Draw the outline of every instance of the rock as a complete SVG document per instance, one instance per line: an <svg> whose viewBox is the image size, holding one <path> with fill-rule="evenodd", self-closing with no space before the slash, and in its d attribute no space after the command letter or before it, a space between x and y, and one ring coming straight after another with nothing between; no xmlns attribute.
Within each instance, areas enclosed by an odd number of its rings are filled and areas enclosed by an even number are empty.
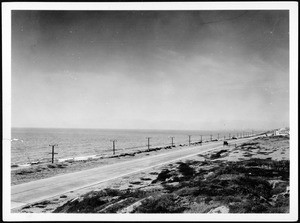
<svg viewBox="0 0 300 223"><path fill-rule="evenodd" d="M212 209L207 213L229 213L229 208L225 206L219 206L219 207Z"/></svg>
<svg viewBox="0 0 300 223"><path fill-rule="evenodd" d="M286 193L290 193L290 186L287 186L286 189Z"/></svg>
<svg viewBox="0 0 300 223"><path fill-rule="evenodd" d="M213 172L209 172L208 174L204 176L206 180L214 177L215 175L215 173Z"/></svg>

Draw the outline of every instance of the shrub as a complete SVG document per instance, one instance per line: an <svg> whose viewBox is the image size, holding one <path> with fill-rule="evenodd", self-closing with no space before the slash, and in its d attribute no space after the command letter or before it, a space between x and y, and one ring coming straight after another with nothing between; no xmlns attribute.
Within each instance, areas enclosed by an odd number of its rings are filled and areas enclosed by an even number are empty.
<svg viewBox="0 0 300 223"><path fill-rule="evenodd" d="M271 195L272 186L266 180L256 177L255 178L251 177L240 177L237 179L233 180L233 182L239 186L236 191L242 194L251 194L257 196L261 196L265 198L269 198Z"/></svg>
<svg viewBox="0 0 300 223"><path fill-rule="evenodd" d="M185 209L185 207L180 206L180 204L176 202L176 197L172 194L164 194L164 195L157 197L145 199L140 206L136 208L135 212L138 213L182 213Z"/></svg>
<svg viewBox="0 0 300 223"><path fill-rule="evenodd" d="M241 147L250 146L256 145L260 143L258 142L249 142L241 144Z"/></svg>
<svg viewBox="0 0 300 223"><path fill-rule="evenodd" d="M57 167L60 168L64 168L68 165L62 164L57 164Z"/></svg>
<svg viewBox="0 0 300 223"><path fill-rule="evenodd" d="M280 183L276 184L276 187L272 189L272 195L275 195L286 191L286 188L288 184L288 182L278 182Z"/></svg>
<svg viewBox="0 0 300 223"><path fill-rule="evenodd" d="M136 198L129 197L131 198L128 198L120 202L117 202L106 208L104 208L104 210L97 211L97 213L118 213L116 212L128 206L136 201Z"/></svg>
<svg viewBox="0 0 300 223"><path fill-rule="evenodd" d="M237 203L236 203L232 205L229 205L230 211L230 213L263 213L267 212L267 211L269 207L270 206L265 203L262 203L256 200L250 200L250 199L245 202Z"/></svg>
<svg viewBox="0 0 300 223"><path fill-rule="evenodd" d="M268 208L267 213L289 213L289 206L284 206L286 207L269 207L269 210Z"/></svg>
<svg viewBox="0 0 300 223"><path fill-rule="evenodd" d="M215 159L220 158L222 153L227 152L227 150L222 150L218 151L218 152L211 155L210 157L211 159Z"/></svg>
<svg viewBox="0 0 300 223"><path fill-rule="evenodd" d="M143 190L135 189L136 190L128 189L124 191L123 192L123 193L119 196L123 199L131 197L138 198L145 198L143 197L147 196L148 192L147 192Z"/></svg>
<svg viewBox="0 0 300 223"><path fill-rule="evenodd" d="M50 168L55 168L58 167L54 164L48 164L47 167Z"/></svg>
<svg viewBox="0 0 300 223"><path fill-rule="evenodd" d="M215 196L214 199L216 201L221 201L226 204L234 202L242 202L242 200L240 196L235 196L231 195L225 196L220 195L222 196Z"/></svg>
<svg viewBox="0 0 300 223"><path fill-rule="evenodd" d="M154 183L158 181L165 181L166 179L171 177L170 170L166 169L165 169L161 171L158 175L156 179L157 180L151 181Z"/></svg>
<svg viewBox="0 0 300 223"><path fill-rule="evenodd" d="M179 196L187 196L197 194L198 188L199 187L194 187L188 188L190 187L184 187L186 188L182 188L176 191L175 193Z"/></svg>
<svg viewBox="0 0 300 223"><path fill-rule="evenodd" d="M24 175L28 174L33 173L33 170L31 169L22 169L24 170L20 170L15 173L18 175Z"/></svg>
<svg viewBox="0 0 300 223"><path fill-rule="evenodd" d="M195 170L186 163L180 163L179 167L178 168L180 173L185 177L190 177L194 175L195 174Z"/></svg>
<svg viewBox="0 0 300 223"><path fill-rule="evenodd" d="M132 184L141 184L143 182L139 181L133 181L128 183Z"/></svg>
<svg viewBox="0 0 300 223"><path fill-rule="evenodd" d="M191 209L186 210L185 213L206 213L208 212L213 208L217 207L219 204L207 204L204 202L200 202L202 203L197 203L192 205L190 208Z"/></svg>
<svg viewBox="0 0 300 223"><path fill-rule="evenodd" d="M152 180L151 178L145 177L141 177L140 179L145 181Z"/></svg>
<svg viewBox="0 0 300 223"><path fill-rule="evenodd" d="M106 202L103 200L102 200L97 196L93 197L86 197L80 202L77 200L73 201L69 201L63 205L64 206L59 207L52 212L56 213L60 212L69 213L94 213L96 212L95 209L100 206L105 204Z"/></svg>

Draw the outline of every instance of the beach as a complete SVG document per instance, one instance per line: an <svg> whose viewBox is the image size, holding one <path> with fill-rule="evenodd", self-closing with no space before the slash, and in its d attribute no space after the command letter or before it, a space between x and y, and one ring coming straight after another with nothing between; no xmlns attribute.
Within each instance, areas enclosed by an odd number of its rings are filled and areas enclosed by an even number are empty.
<svg viewBox="0 0 300 223"><path fill-rule="evenodd" d="M252 172L245 171L245 167L256 167L252 180L256 180L257 174L269 171L257 171L257 168L263 168L274 165L269 162L284 162L285 166L289 161L289 138L285 136L272 136L264 137L260 136L240 144L234 144L174 162L151 168L92 186L62 194L18 209L14 209L13 212L39 213L44 212L115 213L151 213L151 208L147 208L147 202L152 202L151 207L155 207L154 203L164 203L163 198L168 202L179 204L171 210L165 207L153 209L154 213L166 212L177 213L185 212L190 213L196 213L240 212L256 212L260 210L248 210L246 206L236 211L237 202L248 202L243 193L239 194L239 200L232 201L232 194L226 196L225 202L220 202L219 191L226 190L226 182L231 182L231 186L240 187L238 183L232 184L242 177L248 176ZM92 168L101 165L110 165L121 160L131 160L163 153L167 153L172 150L180 150L186 147L175 147L171 148L143 152L136 154L97 160L88 160L69 163L64 167L57 165L49 171L40 167L31 168L40 168L42 171L21 175L12 172L15 184L45 177ZM264 191L268 191L270 198L265 198L267 203L261 210L275 212L288 212L288 205L286 200L289 181L287 173L282 171L283 176L272 175L268 176L259 176L259 178L268 178L261 184ZM102 201L97 205L85 205L93 199L99 199ZM237 173L242 168L237 168L235 173L230 172L233 166L239 166L244 168L242 173ZM202 184L204 188L211 188L207 191L199 192L198 184ZM227 165L228 173L216 174ZM217 190L212 187L211 180L215 184L222 182ZM190 182L199 182L195 184L187 184L188 178ZM276 202L281 199L281 207ZM77 208L75 212L73 207Z"/></svg>

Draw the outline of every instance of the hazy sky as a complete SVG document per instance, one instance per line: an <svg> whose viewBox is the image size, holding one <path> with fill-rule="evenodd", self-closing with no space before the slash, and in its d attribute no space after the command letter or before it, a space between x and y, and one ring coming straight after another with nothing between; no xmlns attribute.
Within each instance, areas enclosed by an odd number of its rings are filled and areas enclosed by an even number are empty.
<svg viewBox="0 0 300 223"><path fill-rule="evenodd" d="M289 30L288 11L268 11L85 11L12 11L12 127L114 128L174 129L215 130L213 129L275 128L289 125Z"/></svg>

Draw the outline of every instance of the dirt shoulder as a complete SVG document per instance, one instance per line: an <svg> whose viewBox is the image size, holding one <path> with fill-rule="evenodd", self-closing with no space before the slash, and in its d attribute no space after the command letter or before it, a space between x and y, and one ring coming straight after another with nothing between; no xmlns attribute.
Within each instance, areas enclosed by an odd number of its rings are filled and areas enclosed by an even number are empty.
<svg viewBox="0 0 300 223"><path fill-rule="evenodd" d="M82 213L229 213L284 213L289 212L289 138L281 136L274 137L260 137L238 146L224 147L213 152L208 152L188 159L162 166L114 180L93 187L71 192L15 210L14 212L40 213L45 212Z"/></svg>

